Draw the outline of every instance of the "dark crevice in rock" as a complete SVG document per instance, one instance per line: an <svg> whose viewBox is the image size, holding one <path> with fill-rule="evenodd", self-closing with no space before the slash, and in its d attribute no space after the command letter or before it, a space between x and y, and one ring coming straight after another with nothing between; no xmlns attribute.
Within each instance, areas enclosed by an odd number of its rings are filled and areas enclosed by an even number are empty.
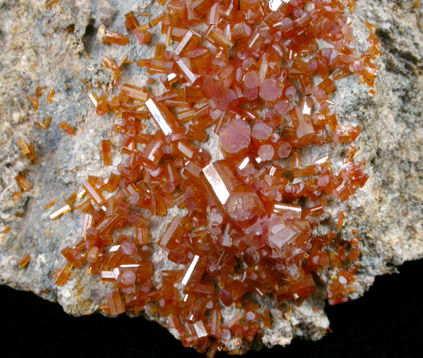
<svg viewBox="0 0 423 358"><path fill-rule="evenodd" d="M93 24L95 20L91 19L89 24L86 27L82 40L85 50L89 56L90 55L91 55L93 50L94 44L96 40L96 31L97 31Z"/></svg>
<svg viewBox="0 0 423 358"><path fill-rule="evenodd" d="M390 31L385 29L380 28L376 30L376 33L382 43L385 50L394 56L390 58L386 58L385 62L386 68L388 71L405 75L411 75L416 76L416 70L419 74L423 71L423 67L420 60L410 51L406 50L401 50L392 37Z"/></svg>
<svg viewBox="0 0 423 358"><path fill-rule="evenodd" d="M376 35L377 35L384 46L390 45L392 41L392 37L390 36L389 31L381 28L378 28L376 31Z"/></svg>
<svg viewBox="0 0 423 358"><path fill-rule="evenodd" d="M407 51L398 51L399 56L403 59L416 65L417 65L419 61L411 52Z"/></svg>

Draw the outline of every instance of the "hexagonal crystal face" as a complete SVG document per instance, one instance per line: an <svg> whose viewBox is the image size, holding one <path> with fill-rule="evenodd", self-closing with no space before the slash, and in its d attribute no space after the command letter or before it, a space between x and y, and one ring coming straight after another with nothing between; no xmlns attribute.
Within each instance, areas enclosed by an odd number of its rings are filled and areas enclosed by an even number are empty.
<svg viewBox="0 0 423 358"><path fill-rule="evenodd" d="M67 264L55 272L55 284L63 286L72 274L72 269L86 265L90 273L115 286L106 296L101 309L113 315L127 311L134 314L145 310L165 321L177 331L185 345L194 347L211 357L229 341L235 338L245 346L260 338L262 329L271 327L273 318L268 309L258 303L267 300L277 307L280 303L310 296L315 292L314 278L329 272L336 274L326 289L330 304L343 302L350 292L359 255L358 240L343 242L335 232L317 235L323 220L332 220L325 210L328 201L346 200L366 183L365 163L353 161L356 150L350 149L341 169L336 171L329 156L313 160L314 147L342 145L356 140L361 128L352 124L339 124L330 98L339 79L354 73L372 87L378 67L373 62L379 53L379 45L371 24L368 52L357 55L352 27L343 2L285 0L193 1L170 0L161 14L140 25L133 12L126 15L127 36L103 28L100 34L105 44L125 46L135 38L141 46L155 46L154 58L137 60L137 65L148 69L148 83L120 84L128 55L117 61L107 57L102 62L112 76L109 92L99 96L91 92L89 97L99 116L117 116L113 131L122 136L119 145L107 138L102 141L103 165L113 166L113 153L119 152L123 158L108 178L90 177L83 182L83 190L77 192L49 217L53 220L76 208L84 214L81 236L75 245L61 250ZM160 23L163 36L160 43L152 44L149 29ZM159 238L151 235L151 218L163 217ZM15 179L23 191L32 190L31 184L21 172ZM222 312L226 306L237 307L237 314L224 320ZM24 155L35 160L30 144L20 142ZM69 134L75 134L75 130L64 122L60 127ZM40 105L35 95L31 99L35 111ZM161 262L168 262L172 269L162 270ZM343 218L340 214L337 227L342 228ZM27 256L20 262L23 268L28 262ZM348 1L351 12L355 1ZM38 124L46 130L49 124Z"/></svg>

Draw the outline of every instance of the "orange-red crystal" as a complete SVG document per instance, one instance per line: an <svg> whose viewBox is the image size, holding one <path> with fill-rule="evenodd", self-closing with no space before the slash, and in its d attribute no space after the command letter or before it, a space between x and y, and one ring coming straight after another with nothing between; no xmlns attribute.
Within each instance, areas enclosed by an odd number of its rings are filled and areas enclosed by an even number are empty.
<svg viewBox="0 0 423 358"><path fill-rule="evenodd" d="M59 123L60 128L69 135L74 135L76 131L75 128L70 125L66 122L63 121Z"/></svg>
<svg viewBox="0 0 423 358"><path fill-rule="evenodd" d="M126 15L126 26L143 46L150 41L147 29L160 23L167 45L178 42L173 48L157 43L154 58L138 60L138 65L147 67L150 74L168 90L155 97L146 87L123 84L119 93L102 105L101 115L110 111L122 120L112 130L122 136L120 151L126 157L107 179L91 177L83 183L83 193L78 199L88 196L78 207L84 214L83 232L75 245L62 251L68 263L55 273L56 284L63 285L70 276L72 267L88 266L88 272L114 284L115 288L106 295L102 309L113 315L124 312L139 313L148 307L151 313L167 318L169 325L177 330L184 344L212 356L222 347L219 342L236 338L248 343L261 336L262 328L272 327L272 314L256 303L267 296L277 306L285 302L310 297L329 274L333 280L326 285L329 304L344 302L351 289L360 253L357 238L350 242L341 239L337 232L317 236L316 231L328 200L346 200L366 183L365 164L348 159L343 169L336 173L328 156L304 164L301 153L328 143L347 143L355 141L362 127L338 123L330 98L338 79L356 73L364 84L373 85L378 67L373 61L380 53L374 26L368 25L370 33L368 50L359 56L347 11L352 11L355 1L292 0L288 1L242 0L169 0L164 13L141 27L132 13ZM180 214L170 218L161 238L150 238L148 213L165 217L174 206L181 209ZM157 278L152 275L158 268L153 264L151 252L160 248L178 268L161 271ZM213 131L217 134L223 159L214 159L201 143L206 142ZM103 58L104 65L113 71L114 85L118 84L125 59L118 65L109 58ZM242 311L227 322L222 322L222 308L235 304ZM107 31L105 41L124 45L128 43L128 37ZM110 142L102 141L104 165L111 165ZM147 119L154 123L156 132L145 132ZM120 229L132 227L134 235L122 235ZM52 216L56 218L71 208L67 205ZM91 100L97 109L100 99L90 93Z"/></svg>

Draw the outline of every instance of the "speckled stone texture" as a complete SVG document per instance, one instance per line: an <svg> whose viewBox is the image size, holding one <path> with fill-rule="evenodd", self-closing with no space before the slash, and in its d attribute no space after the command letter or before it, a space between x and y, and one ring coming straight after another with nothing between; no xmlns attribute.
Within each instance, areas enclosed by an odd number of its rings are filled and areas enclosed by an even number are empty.
<svg viewBox="0 0 423 358"><path fill-rule="evenodd" d="M124 48L99 44L95 33L102 23L112 30L124 33L124 14L132 10L137 15L146 12L157 14L161 8L148 0L97 0L61 0L46 11L44 0L0 0L0 271L0 283L24 290L30 290L46 299L59 302L68 313L75 315L89 314L96 311L107 287L96 277L87 276L84 269L75 272L71 280L62 288L53 286L53 271L65 261L59 250L75 241L81 229L81 217L75 211L58 220L52 222L48 216L91 174L106 176L109 169L103 169L100 154L100 140L110 135L110 128L117 119L111 116L97 117L87 97L88 85L106 85L111 82L111 74L100 65L102 56L117 58L128 51L131 59L152 57L152 46L140 46L134 43ZM353 228L358 229L363 253L362 263L351 299L360 297L371 285L377 275L394 272L397 265L423 257L423 163L423 121L422 117L423 93L423 42L421 9L415 9L415 1L363 0L358 2L356 13L352 17L359 48L365 48L367 36L363 20L378 24L377 32L382 44L381 69L376 85L376 96L370 96L367 88L351 77L338 81L334 98L340 121L360 123L364 128L356 144L361 148L358 157L367 160L367 168L370 178L364 188L342 206L347 220L341 234L348 238ZM319 340L325 333L330 324L324 312L325 301L318 295L298 306L294 304L282 313L275 307L270 307L274 320L272 328L264 331L263 342L267 346L288 344L296 336ZM37 86L54 86L56 93L52 104L48 104L44 95L40 101L40 108L35 114L28 96L34 94ZM16 173L28 169L27 177L35 188L13 201L13 193L20 191L14 179ZM147 78L146 70L131 64L124 71L125 81L131 84L143 84ZM39 164L31 165L17 145L18 138L35 144ZM163 220L153 219L152 233L156 240L170 217ZM153 257L155 266L171 267L158 247ZM58 127L62 120L77 128L76 136L69 136ZM43 131L32 123L43 120L50 115L53 119L49 130ZM18 263L25 253L31 254L31 262L25 270L19 270ZM318 150L340 155L345 148L326 147ZM245 348L229 342L228 350L242 352ZM219 156L212 138L208 146L215 158ZM47 210L43 207L54 198L59 198L58 204ZM232 317L236 310L228 308L223 312L226 318ZM153 42L159 38L159 27L153 33ZM119 138L112 135L112 142L117 145ZM120 159L115 152L114 165L118 164ZM7 233L2 232L7 226L13 229ZM75 30L72 34L66 30L69 26ZM152 90L158 93L163 89L157 87ZM146 312L148 319L157 319Z"/></svg>

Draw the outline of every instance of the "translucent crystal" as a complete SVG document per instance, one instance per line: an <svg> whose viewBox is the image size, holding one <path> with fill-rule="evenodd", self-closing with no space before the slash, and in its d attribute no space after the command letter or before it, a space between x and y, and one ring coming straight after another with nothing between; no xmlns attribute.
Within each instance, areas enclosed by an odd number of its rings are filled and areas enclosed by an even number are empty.
<svg viewBox="0 0 423 358"><path fill-rule="evenodd" d="M106 29L105 34L103 40L103 42L107 43L116 44L122 46L124 46L128 44L129 42L129 37L122 34L107 30Z"/></svg>
<svg viewBox="0 0 423 358"><path fill-rule="evenodd" d="M166 136L171 134L178 128L177 121L173 114L169 111L167 107L154 101L154 100L150 98L146 101L146 105L149 111L156 123L163 133Z"/></svg>
<svg viewBox="0 0 423 358"><path fill-rule="evenodd" d="M126 14L125 25L130 37L100 28L98 35L106 42L124 45L130 40L151 49L154 57L137 59L148 75L147 83L121 84L124 66L132 61L127 54L116 60L104 56L101 65L111 73L110 85L87 94L97 114L115 121L113 132L121 138L115 149L123 158L107 177L91 176L50 216L53 220L74 208L83 214L82 230L75 244L61 249L67 263L54 274L55 284L64 285L76 269L86 266L88 274L97 275L112 288L99 308L112 315L127 311L132 315L147 310L177 331L184 345L193 346L210 358L225 346L222 341L242 342L242 347L249 345L274 324L271 312L256 305L257 300L274 300L283 312L285 302L309 297L316 292L315 278L319 280L319 295L324 295L324 284L330 304L343 303L351 292L360 257L358 236L350 241L334 232L327 232L327 227L342 229L347 213L330 218L337 201L346 200L366 183L365 163L354 160L358 147L345 148L346 158L312 157L316 145L321 151L338 145L355 141L362 128L338 122L331 99L338 80L355 73L361 82L373 85L378 67L374 62L380 52L375 26L369 25L369 49L359 55L347 8L352 9L355 2L281 0L277 1L243 0L209 1L160 0L158 4L166 7L158 15L139 24L133 13ZM31 142L20 138L17 143L25 157L35 163L36 157ZM100 142L104 166L113 166L110 139ZM45 87L40 85L30 97L34 110L39 108ZM163 43L151 44L150 29L160 23ZM25 173L19 173L16 180L23 191L31 189ZM160 272L154 258L169 261L168 269ZM165 227L158 238L154 236L158 216ZM218 137L220 148L210 148L209 138ZM234 313L228 320L221 310L230 306ZM41 122L33 122L44 130L49 126ZM62 129L72 134L70 129L61 124Z"/></svg>

